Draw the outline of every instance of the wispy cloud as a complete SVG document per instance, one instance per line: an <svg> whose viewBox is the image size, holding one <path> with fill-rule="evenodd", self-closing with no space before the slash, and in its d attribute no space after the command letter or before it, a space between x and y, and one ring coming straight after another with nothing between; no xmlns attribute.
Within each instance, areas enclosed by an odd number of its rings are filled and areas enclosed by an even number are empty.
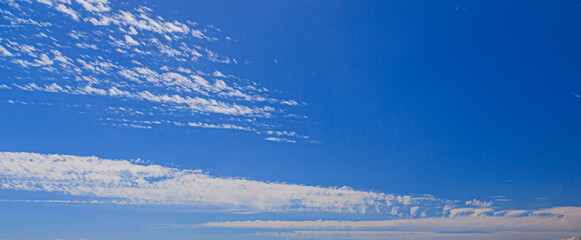
<svg viewBox="0 0 581 240"><path fill-rule="evenodd" d="M276 142L282 142L293 143L297 141L293 140L284 138L274 137L268 137L264 139L267 139L265 140Z"/></svg>
<svg viewBox="0 0 581 240"><path fill-rule="evenodd" d="M462 209L468 206L458 202L440 200L430 196L415 196L399 195L357 190L347 187L322 187L258 181L239 178L226 178L214 177L199 170L186 170L150 164L142 164L137 161L111 160L94 157L83 157L67 155L49 155L30 153L20 153L2 152L0 156L0 188L5 189L61 193L66 195L88 197L101 201L112 200L128 204L150 204L191 206L258 212L312 211L358 213L374 212L394 217L418 215L448 215L454 212L455 207ZM489 211L473 207L472 211Z"/></svg>
<svg viewBox="0 0 581 240"><path fill-rule="evenodd" d="M581 207L556 207L552 208L528 211L523 210L499 211L488 210L483 212L474 211L469 215L458 216L452 215L438 217L371 221L330 221L326 220L310 221L250 221L216 222L189 226L195 228L201 227L226 228L274 229L278 232L261 232L257 235L271 236L287 238L324 239L491 239L562 239L581 235L579 228L581 224Z"/></svg>
<svg viewBox="0 0 581 240"><path fill-rule="evenodd" d="M236 117L247 120L247 126L240 126L259 134L267 132L285 132L276 128L284 124L283 119L297 115L290 112L302 105L296 100L279 98L256 83L220 69L229 64L237 64L238 60L221 54L212 48L214 42L226 39L223 33L213 26L202 26L190 21L169 20L155 14L153 10L144 6L130 8L120 3L103 0L83 0L67 1L47 0L25 1L0 0L2 8L2 18L12 24L12 28L0 28L0 60L4 75L0 77L3 91L29 91L35 94L85 95L111 99L114 107L130 108L133 104L148 107L146 111L153 114L149 117L167 116L199 123L203 126L236 126L228 117ZM288 142L302 141L307 138L287 135ZM237 130L240 128L215 127L226 130ZM90 98L85 98L88 104L94 104Z"/></svg>
<svg viewBox="0 0 581 240"><path fill-rule="evenodd" d="M398 219L371 221L333 221L329 220L305 221L259 221L212 222L194 226L198 227L254 228L261 229L286 229L319 230L338 230L342 229L361 230L378 230L397 229L400 231L416 231L420 228L422 231L439 232L478 232L501 231L579 231L578 226L581 226L581 207L558 207L554 208L535 210L530 211L524 210L515 210L519 212L523 211L524 214L515 215L509 213L515 211L495 211L491 209L487 209L483 211L475 210L471 210L469 215L457 215L451 214L439 217L418 218L408 219Z"/></svg>
<svg viewBox="0 0 581 240"><path fill-rule="evenodd" d="M113 87L106 89L98 88L87 85L82 87L75 87L67 85L61 86L55 83L40 86L34 83L24 85L13 84L18 88L29 91L39 91L55 93L65 93L75 95L85 95L104 96L116 98L127 99L156 103L180 105L190 110L205 113L215 113L239 116L248 116L269 117L274 109L270 107L251 107L235 104L231 104L224 102L198 97L193 97L177 95L159 94L154 94L146 90L135 92L123 90Z"/></svg>
<svg viewBox="0 0 581 240"><path fill-rule="evenodd" d="M294 231L290 232L259 232L252 235L263 237L272 237L284 239L347 239L370 240L414 240L418 239L431 240L464 240L468 239L489 240L509 240L520 239L541 240L576 240L576 237L572 237L565 239L562 236L578 236L578 232L538 232L534 231L530 232L506 231L498 232L474 232L470 233L464 232L453 233L447 232L425 232L419 231L415 232L397 231Z"/></svg>

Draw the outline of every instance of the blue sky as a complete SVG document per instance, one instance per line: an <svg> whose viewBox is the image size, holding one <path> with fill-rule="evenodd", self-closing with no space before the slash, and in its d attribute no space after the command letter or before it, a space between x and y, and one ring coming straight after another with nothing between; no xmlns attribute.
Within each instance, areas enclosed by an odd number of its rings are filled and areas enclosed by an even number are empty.
<svg viewBox="0 0 581 240"><path fill-rule="evenodd" d="M581 1L508 1L465 2L354 1L208 1L0 0L0 198L0 239L445 239L569 239L580 236L581 219L581 179L578 173L581 168L581 67Z"/></svg>

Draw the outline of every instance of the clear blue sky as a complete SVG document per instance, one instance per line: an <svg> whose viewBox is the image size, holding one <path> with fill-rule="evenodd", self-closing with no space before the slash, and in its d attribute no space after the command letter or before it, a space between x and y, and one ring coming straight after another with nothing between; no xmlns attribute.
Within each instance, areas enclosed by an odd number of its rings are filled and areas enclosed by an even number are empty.
<svg viewBox="0 0 581 240"><path fill-rule="evenodd" d="M530 212L519 217L533 217L536 210L581 207L581 45L581 1L572 1L214 1L84 1L0 1L0 152L24 152L16 155L5 154L0 162L0 239L258 239L301 238L302 231L318 228L216 227L183 227L187 225L242 220L381 220L454 217L454 213L439 213L447 206L459 209L491 209L482 216L508 217L497 212L519 210ZM85 180L53 177L57 168L78 163L65 161L41 171L20 161L34 152L37 160L72 154L71 160L89 155L118 161L142 159L146 162L131 162L131 168L149 164L178 171L201 170L213 179L247 179L259 184L315 186L320 191L346 186L361 194L381 193L417 197L431 195L435 202L398 202L407 212L400 216L381 200L364 206L380 207L379 211L352 212L336 206L307 205L311 198L267 200L255 205L241 200L235 194L223 197L234 205L201 203L179 195L154 199L117 194L104 183L87 183L88 192L67 188ZM112 176L127 184L137 175L117 172L112 165ZM565 235L549 235L549 239L569 239L571 229L556 229ZM472 230L468 225L466 232L488 232L496 235L496 229ZM399 227L384 227L367 231L398 231ZM54 202L58 201L102 201L106 203ZM426 227L418 224L417 232L427 232ZM59 174L77 174L75 168ZM469 205L474 198L484 204ZM400 239L389 234L379 238ZM16 172L14 162L25 171ZM432 208L420 217L423 208ZM355 238L375 239L366 235Z"/></svg>

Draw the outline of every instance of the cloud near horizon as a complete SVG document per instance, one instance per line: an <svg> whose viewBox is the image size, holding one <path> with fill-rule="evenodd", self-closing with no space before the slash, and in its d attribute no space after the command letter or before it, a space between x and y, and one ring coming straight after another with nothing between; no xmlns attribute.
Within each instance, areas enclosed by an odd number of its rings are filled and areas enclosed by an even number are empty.
<svg viewBox="0 0 581 240"><path fill-rule="evenodd" d="M555 207L546 209L532 210L495 211L490 214L477 214L458 216L451 215L438 217L368 221L338 221L328 220L306 221L247 221L213 222L197 225L173 227L210 228L260 229L267 229L280 230L277 232L258 232L256 235L286 238L311 239L428 239L432 240L439 239L503 239L507 240L514 239L551 239L560 240L577 238L569 236L581 236L581 207Z"/></svg>
<svg viewBox="0 0 581 240"><path fill-rule="evenodd" d="M258 232L251 235L263 237L272 237L284 239L347 239L370 240L415 240L419 239L428 240L464 240L468 239L487 240L513 240L517 239L538 240L578 240L579 232L526 232L512 231L490 232L475 232L471 233L459 232L455 233L445 232L401 231L294 231L290 232ZM569 238L566 236L574 236Z"/></svg>
<svg viewBox="0 0 581 240"><path fill-rule="evenodd" d="M269 229L277 231L255 233L261 236L303 239L475 239L566 239L577 234L581 225L581 207L559 207L535 210L497 210L488 202L476 200L464 201L441 200L431 196L408 196L357 190L347 187L323 187L259 181L239 178L214 177L200 170L179 169L152 164L145 164L141 161L115 160L67 155L18 152L0 152L0 189L22 191L31 191L62 194L71 198L51 201L31 199L23 200L1 200L29 203L49 203L147 205L181 206L195 210L225 211L233 213L292 212L302 211L359 214L379 214L388 220L366 221L345 221L327 220L307 221L263 220L213 222L191 225L178 225L168 224L169 227L194 228ZM76 199L82 196L84 200Z"/></svg>

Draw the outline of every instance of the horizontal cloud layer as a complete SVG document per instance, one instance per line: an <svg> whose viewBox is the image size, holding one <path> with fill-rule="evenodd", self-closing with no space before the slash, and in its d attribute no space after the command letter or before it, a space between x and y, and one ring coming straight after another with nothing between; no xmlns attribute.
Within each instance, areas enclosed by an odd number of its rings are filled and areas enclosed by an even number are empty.
<svg viewBox="0 0 581 240"><path fill-rule="evenodd" d="M578 240L578 237L567 237L570 236L579 236L579 232L539 232L535 231L531 232L506 231L500 232L487 232L483 233L479 232L465 233L433 232L429 232L381 231L293 231L291 232L259 232L254 235L262 237L273 237L285 239L347 239L370 240L414 240L418 239L427 240L465 240L469 239L486 240L513 240L517 239L538 240Z"/></svg>
<svg viewBox="0 0 581 240"><path fill-rule="evenodd" d="M94 157L83 157L67 155L47 155L31 153L21 153L1 152L0 157L0 189L51 192L87 197L119 203L132 204L152 204L212 207L237 211L256 211L260 212L279 211L319 211L342 212L382 212L392 216L421 216L437 214L453 214L454 209L447 206L453 202L440 200L429 196L414 197L355 190L347 187L335 188L264 182L238 178L223 178L213 177L199 170L184 170L156 165L147 165L125 160L111 160Z"/></svg>
<svg viewBox="0 0 581 240"><path fill-rule="evenodd" d="M255 181L246 179L214 177L199 170L187 170L151 164L144 164L140 161L114 160L66 155L4 152L0 152L0 189L54 193L70 195L71 199L51 200L3 200L29 203L120 204L146 204L191 207L195 209L235 212L277 212L310 211L356 213L362 214L372 212L382 215L389 220L366 221L338 221L328 220L306 221L237 221L215 222L193 225L167 225L171 227L193 228L271 229L273 232L260 232L256 235L271 237L317 239L523 239L567 239L577 234L581 225L581 207L563 207L535 210L495 210L489 202L474 200L463 202L442 200L429 196L405 196L356 190L347 187L335 188ZM82 201L74 197L83 197Z"/></svg>
<svg viewBox="0 0 581 240"><path fill-rule="evenodd" d="M491 211L491 214L477 214L473 211L472 215L434 217L430 218L400 219L373 221L258 221L212 222L200 225L194 225L189 227L245 228L262 229L295 230L291 232L262 232L258 235L274 236L290 238L355 239L508 239L553 239L557 240L581 235L581 207L558 207L531 211Z"/></svg>

